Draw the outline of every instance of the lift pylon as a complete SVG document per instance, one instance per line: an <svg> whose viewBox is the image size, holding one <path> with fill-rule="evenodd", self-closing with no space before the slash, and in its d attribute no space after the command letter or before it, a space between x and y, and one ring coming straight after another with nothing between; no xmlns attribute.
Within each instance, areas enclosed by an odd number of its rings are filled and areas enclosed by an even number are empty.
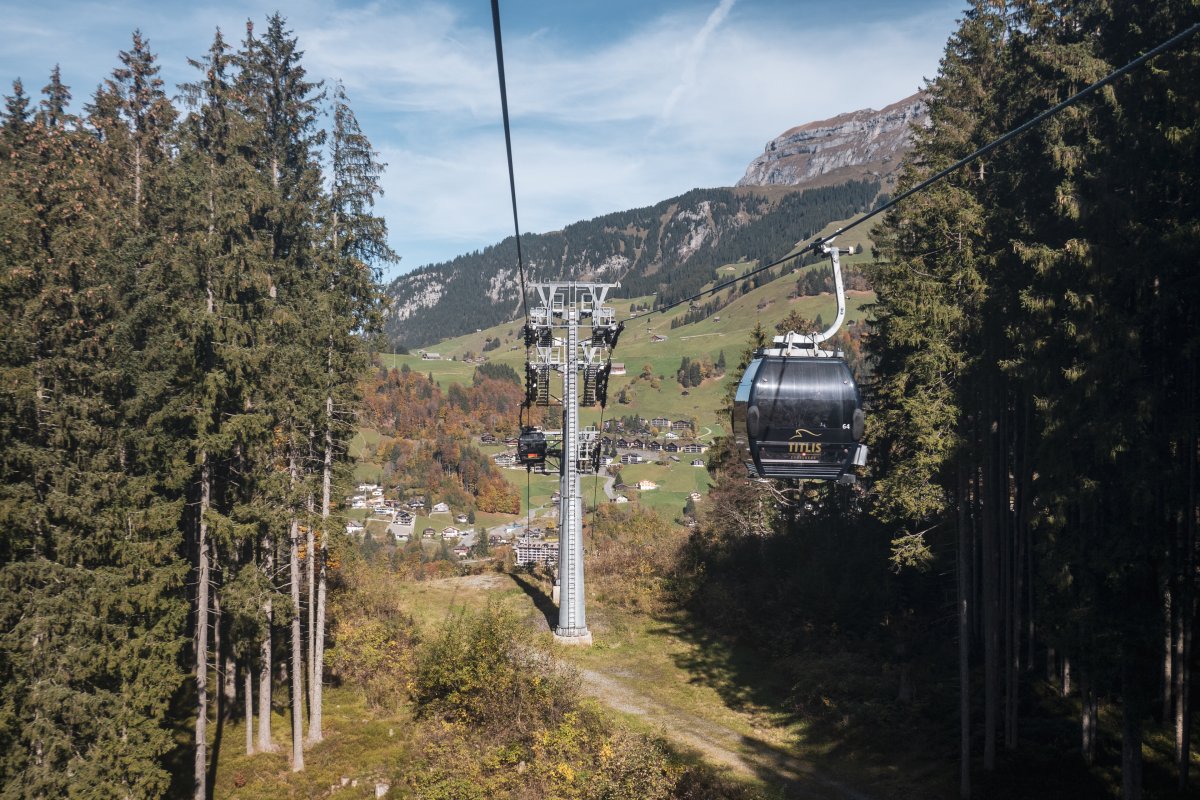
<svg viewBox="0 0 1200 800"><path fill-rule="evenodd" d="M560 441L559 570L559 620L554 632L555 640L569 644L591 644L592 638L586 623L582 531L583 500L578 475L592 470L600 443L600 431L594 427L580 428L579 405L605 404L611 353L623 325L616 320L614 309L604 305L608 291L619 284L559 282L534 284L541 305L530 309L526 332L528 373L534 382L527 396L535 404L550 405L549 374L561 375L562 430L546 434Z"/></svg>

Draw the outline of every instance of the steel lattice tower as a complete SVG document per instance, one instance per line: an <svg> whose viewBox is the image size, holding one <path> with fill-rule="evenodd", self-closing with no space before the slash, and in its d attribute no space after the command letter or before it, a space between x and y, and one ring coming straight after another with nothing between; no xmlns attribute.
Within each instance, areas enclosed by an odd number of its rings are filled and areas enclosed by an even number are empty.
<svg viewBox="0 0 1200 800"><path fill-rule="evenodd" d="M573 644L592 644L586 621L582 533L583 503L579 473L597 470L599 460L600 430L579 427L579 405L604 404L612 349L623 326L616 321L614 309L603 305L607 294L616 284L564 282L534 284L542 305L531 309L526 337L529 381L528 396L541 406L550 404L549 374L556 371L562 375L562 431L547 431L548 437L560 436L559 575L559 618L554 634L557 641Z"/></svg>

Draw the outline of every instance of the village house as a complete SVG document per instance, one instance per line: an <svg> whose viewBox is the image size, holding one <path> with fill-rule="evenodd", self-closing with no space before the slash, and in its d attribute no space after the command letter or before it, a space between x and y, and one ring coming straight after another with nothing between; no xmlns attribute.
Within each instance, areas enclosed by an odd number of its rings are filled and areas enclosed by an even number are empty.
<svg viewBox="0 0 1200 800"><path fill-rule="evenodd" d="M701 459L695 459L691 461L691 467L705 467L705 462Z"/></svg>
<svg viewBox="0 0 1200 800"><path fill-rule="evenodd" d="M395 517L395 522L402 525L412 525L415 519L414 515L411 513L403 510L398 512Z"/></svg>
<svg viewBox="0 0 1200 800"><path fill-rule="evenodd" d="M433 506L431 510L431 514L436 513L449 513L450 510L448 504L444 502L439 502Z"/></svg>
<svg viewBox="0 0 1200 800"><path fill-rule="evenodd" d="M694 426L690 420L681 420L683 419L672 422L671 426L674 431L686 431L690 432L694 431Z"/></svg>
<svg viewBox="0 0 1200 800"><path fill-rule="evenodd" d="M612 502L618 504L622 504L630 502L627 497L623 495L617 495Z"/></svg>
<svg viewBox="0 0 1200 800"><path fill-rule="evenodd" d="M640 454L634 453L625 453L620 456L620 464L636 464L641 463L643 459Z"/></svg>
<svg viewBox="0 0 1200 800"><path fill-rule="evenodd" d="M468 514L457 514L455 517L455 522L461 524L468 523L469 519Z"/></svg>
<svg viewBox="0 0 1200 800"><path fill-rule="evenodd" d="M629 448L630 442L623 438L617 438L616 445L618 448L625 449Z"/></svg>
<svg viewBox="0 0 1200 800"><path fill-rule="evenodd" d="M696 442L692 442L681 447L681 451L685 453L704 453L708 448L707 446Z"/></svg>
<svg viewBox="0 0 1200 800"><path fill-rule="evenodd" d="M702 495L698 492L694 491L689 494L689 498L693 501L698 501L702 499Z"/></svg>
<svg viewBox="0 0 1200 800"><path fill-rule="evenodd" d="M347 522L346 527L347 536L358 536L363 534L365 527L361 521L352 519Z"/></svg>
<svg viewBox="0 0 1200 800"><path fill-rule="evenodd" d="M423 351L420 353L422 360L441 360L441 355L436 352L427 352Z"/></svg>
<svg viewBox="0 0 1200 800"><path fill-rule="evenodd" d="M461 558L465 558L469 553L469 548L464 545L460 545L453 548L453 552L455 556Z"/></svg>
<svg viewBox="0 0 1200 800"><path fill-rule="evenodd" d="M647 445L647 449L652 452L661 452L663 449L663 444L657 441L651 440Z"/></svg>
<svg viewBox="0 0 1200 800"><path fill-rule="evenodd" d="M657 417L650 420L651 427L656 427L660 429L665 429L670 427L670 419L663 417Z"/></svg>
<svg viewBox="0 0 1200 800"><path fill-rule="evenodd" d="M611 367L610 375L614 376L626 374L626 365L622 362L612 362Z"/></svg>
<svg viewBox="0 0 1200 800"><path fill-rule="evenodd" d="M422 537L426 539L435 539L437 531L432 527L425 527L422 532Z"/></svg>
<svg viewBox="0 0 1200 800"><path fill-rule="evenodd" d="M509 467L517 464L517 455L510 453L499 453L493 457L493 460L496 465L502 467Z"/></svg>
<svg viewBox="0 0 1200 800"><path fill-rule="evenodd" d="M441 530L441 538L446 539L456 539L461 537L462 533L457 527L449 526Z"/></svg>
<svg viewBox="0 0 1200 800"><path fill-rule="evenodd" d="M493 444L497 441L496 436L490 433L483 433L480 438L481 443L486 444Z"/></svg>
<svg viewBox="0 0 1200 800"><path fill-rule="evenodd" d="M663 446L663 450L668 453L675 453L679 452L680 447L677 443L673 442L669 442Z"/></svg>
<svg viewBox="0 0 1200 800"><path fill-rule="evenodd" d="M634 487L641 491L648 491L657 489L658 485L654 482L649 480L639 480Z"/></svg>
<svg viewBox="0 0 1200 800"><path fill-rule="evenodd" d="M645 450L645 442L640 439L635 439L630 442L630 449L641 450Z"/></svg>

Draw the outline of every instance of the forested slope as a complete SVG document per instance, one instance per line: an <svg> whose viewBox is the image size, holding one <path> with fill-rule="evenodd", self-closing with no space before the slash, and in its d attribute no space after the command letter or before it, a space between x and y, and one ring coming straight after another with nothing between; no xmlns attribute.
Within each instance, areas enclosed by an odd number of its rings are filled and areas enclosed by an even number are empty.
<svg viewBox="0 0 1200 800"><path fill-rule="evenodd" d="M698 189L650 207L611 214L567 226L562 231L521 236L527 282L578 278L621 284L620 297L638 297L658 292L658 302L667 303L692 295L713 279L715 268L742 261L763 263L784 256L797 242L811 237L833 220L846 219L868 209L879 194L879 181L853 181L837 186L768 195L752 189ZM386 289L393 302L385 327L393 344L412 348L515 319L520 308L515 239L511 236L497 245L398 277Z"/></svg>
<svg viewBox="0 0 1200 800"><path fill-rule="evenodd" d="M182 93L183 110L173 108L148 42L139 33L79 116L69 110L70 93L55 73L36 104L16 81L0 118L0 309L4 328L0 358L0 783L7 797L152 797L207 793L209 719L226 720L237 705L259 728L246 748L272 749L272 693L285 688L292 715L292 769L303 769L304 743L320 741L326 571L334 528L332 489L353 430L359 380L367 365L361 334L375 329L378 297L373 264L390 257L383 221L369 214L381 169L339 85L326 90L307 79L296 41L276 14L260 34L250 26L236 49L217 34ZM327 108L331 127L317 125Z"/></svg>

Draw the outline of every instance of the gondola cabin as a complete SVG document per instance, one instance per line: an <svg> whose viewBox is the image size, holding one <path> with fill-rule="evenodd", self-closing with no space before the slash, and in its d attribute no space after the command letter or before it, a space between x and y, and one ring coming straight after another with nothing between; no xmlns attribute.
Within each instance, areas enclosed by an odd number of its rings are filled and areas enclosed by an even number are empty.
<svg viewBox="0 0 1200 800"><path fill-rule="evenodd" d="M751 474L764 478L821 480L853 482L853 467L865 464L867 448L859 443L863 435L864 419L859 392L848 365L841 357L818 350L809 350L810 355L762 355L750 363L736 391L733 415L734 441Z"/></svg>
<svg viewBox="0 0 1200 800"><path fill-rule="evenodd" d="M528 467L540 467L545 464L547 453L547 440L544 432L527 426L522 431L518 439L517 454L519 463Z"/></svg>

